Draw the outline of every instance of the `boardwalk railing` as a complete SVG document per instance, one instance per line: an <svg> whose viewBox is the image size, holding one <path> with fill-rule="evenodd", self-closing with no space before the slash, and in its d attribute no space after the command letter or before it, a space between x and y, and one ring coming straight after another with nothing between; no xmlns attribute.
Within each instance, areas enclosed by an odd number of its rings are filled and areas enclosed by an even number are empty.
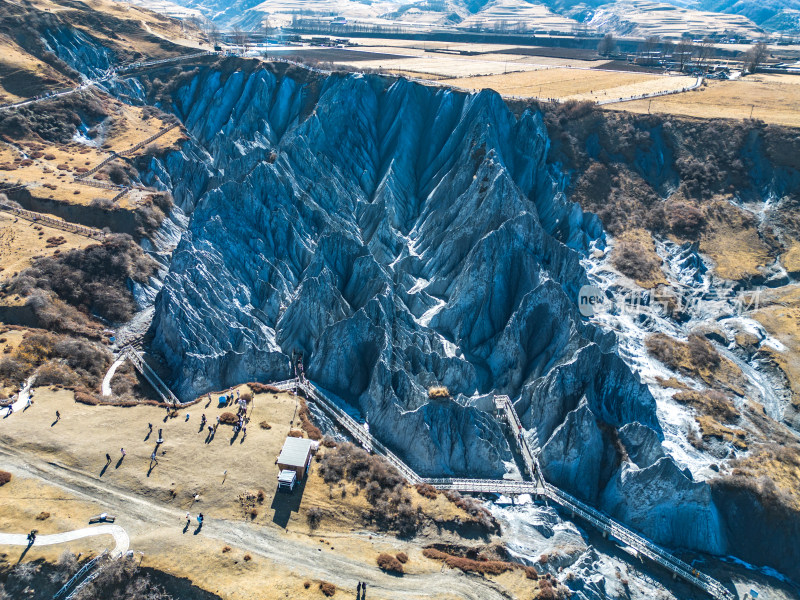
<svg viewBox="0 0 800 600"><path fill-rule="evenodd" d="M146 378L165 403L178 407L182 404L163 381L143 359L140 353L131 345L127 345L121 349L120 354L130 360L139 373Z"/></svg>
<svg viewBox="0 0 800 600"><path fill-rule="evenodd" d="M412 484L425 483L440 489L477 493L520 494L544 495L548 499L594 526L605 535L610 536L629 546L648 558L701 589L717 600L735 600L735 596L716 580L698 571L683 561L604 514L545 481L535 453L530 449L527 439L522 433L522 424L508 396L495 396L496 409L508 421L526 464L534 481L495 480L439 478L422 478L407 465L372 436L365 428L305 379L293 379L272 384L277 388L286 391L303 391L305 396L328 414L343 427L365 448L383 456Z"/></svg>
<svg viewBox="0 0 800 600"><path fill-rule="evenodd" d="M65 595L70 588L98 564L98 562L105 558L107 554L107 550L89 561L76 573L69 580L53 597L53 600L58 600Z"/></svg>
<svg viewBox="0 0 800 600"><path fill-rule="evenodd" d="M102 231L92 228L57 219L44 214L31 211L0 203L0 210L11 212L20 217L33 222L44 223L50 226L94 239L102 240L105 236Z"/></svg>

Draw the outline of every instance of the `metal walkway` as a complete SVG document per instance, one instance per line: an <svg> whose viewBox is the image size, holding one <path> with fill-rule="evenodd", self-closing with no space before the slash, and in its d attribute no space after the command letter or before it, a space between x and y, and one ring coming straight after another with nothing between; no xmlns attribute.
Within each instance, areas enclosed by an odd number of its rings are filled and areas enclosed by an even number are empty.
<svg viewBox="0 0 800 600"><path fill-rule="evenodd" d="M307 398L316 404L352 435L354 439L366 449L383 456L413 484L428 484L440 489L471 493L526 494L544 497L595 527L607 537L611 537L634 549L639 553L704 591L717 600L736 600L736 596L726 589L721 583L697 570L665 550L606 515L545 481L539 465L536 450L532 450L512 402L508 396L495 396L495 404L498 414L504 417L511 428L523 459L533 481L438 478L422 478L370 434L364 425L360 424L306 380L294 379L272 384L278 389L295 392L302 390Z"/></svg>
<svg viewBox="0 0 800 600"><path fill-rule="evenodd" d="M120 350L119 357L129 359L139 373L144 376L166 404L171 404L177 408L182 404L169 388L153 370L143 359L139 351L133 345L126 345Z"/></svg>

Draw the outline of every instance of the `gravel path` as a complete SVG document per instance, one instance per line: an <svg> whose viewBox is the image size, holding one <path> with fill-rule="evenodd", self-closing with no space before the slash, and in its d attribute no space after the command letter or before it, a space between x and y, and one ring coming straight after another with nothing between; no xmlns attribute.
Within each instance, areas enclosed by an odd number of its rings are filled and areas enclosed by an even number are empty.
<svg viewBox="0 0 800 600"><path fill-rule="evenodd" d="M381 572L372 564L342 555L320 552L316 547L285 535L280 530L270 527L257 527L240 522L207 519L202 528L202 535L262 556L277 564L306 576L329 581L342 588L354 588L357 581L366 581L371 589L380 595L393 598L418 598L446 592L466 600L506 600L511 597L492 581L446 568L440 572L413 574L397 577ZM5 467L13 472L43 480L47 483L61 488L78 497L101 504L104 508L126 522L128 530L151 530L161 527L174 528L183 520L184 510L176 509L97 480L94 475L51 460L46 461L22 452L0 440L0 456ZM339 536L325 534L329 538L334 539ZM404 544L398 540L398 548Z"/></svg>
<svg viewBox="0 0 800 600"><path fill-rule="evenodd" d="M63 543L87 537L102 535L112 535L116 544L115 548L111 551L112 556L118 556L124 554L129 549L130 541L127 533L121 526L112 524L105 524L56 534L42 535L37 535L33 546L43 546ZM27 534L18 534L0 533L0 545L11 545L28 546Z"/></svg>

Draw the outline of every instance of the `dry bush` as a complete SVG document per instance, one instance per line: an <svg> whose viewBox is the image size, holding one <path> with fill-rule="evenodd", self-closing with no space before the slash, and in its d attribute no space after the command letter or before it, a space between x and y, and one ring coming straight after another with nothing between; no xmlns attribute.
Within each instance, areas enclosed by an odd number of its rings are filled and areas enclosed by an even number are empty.
<svg viewBox="0 0 800 600"><path fill-rule="evenodd" d="M77 376L66 366L56 361L50 360L39 368L36 373L36 381L37 385L45 386L50 385L62 385L67 386L74 385L77 381Z"/></svg>
<svg viewBox="0 0 800 600"><path fill-rule="evenodd" d="M404 552L400 552L396 554L396 557L399 562L403 564L407 563L409 559L408 555Z"/></svg>
<svg viewBox="0 0 800 600"><path fill-rule="evenodd" d="M252 560L252 556L249 554L245 554L243 558L244 561L248 562Z"/></svg>
<svg viewBox="0 0 800 600"><path fill-rule="evenodd" d="M232 548L229 546L227 545L223 547L221 551L223 553L227 553L231 552Z"/></svg>
<svg viewBox="0 0 800 600"><path fill-rule="evenodd" d="M334 584L327 582L320 582L319 588L323 595L327 597L331 597L336 593L336 588Z"/></svg>
<svg viewBox="0 0 800 600"><path fill-rule="evenodd" d="M438 497L439 491L435 488L429 484L424 483L420 483L415 485L417 492L422 496L429 499L434 500Z"/></svg>
<svg viewBox="0 0 800 600"><path fill-rule="evenodd" d="M264 393L274 393L276 394L282 391L271 385L255 382L251 382L247 384L253 392L257 394Z"/></svg>
<svg viewBox="0 0 800 600"><path fill-rule="evenodd" d="M252 508L249 513L251 520L255 520L259 514L257 509L256 508Z"/></svg>
<svg viewBox="0 0 800 600"><path fill-rule="evenodd" d="M704 337L693 333L688 336L688 348L692 362L696 367L711 369L716 368L720 363L720 357L713 345Z"/></svg>
<svg viewBox="0 0 800 600"><path fill-rule="evenodd" d="M376 561L379 568L390 573L403 574L404 572L402 563L395 557L387 553L382 553L377 556Z"/></svg>
<svg viewBox="0 0 800 600"><path fill-rule="evenodd" d="M12 476L9 472L4 471L0 470L0 486L7 484L11 480Z"/></svg>
<svg viewBox="0 0 800 600"><path fill-rule="evenodd" d="M250 392L246 392L242 394L241 393L241 398L246 402L244 403L249 404L253 399L253 394Z"/></svg>
<svg viewBox="0 0 800 600"><path fill-rule="evenodd" d="M621 241L616 247L612 257L612 262L615 268L628 277L637 281L645 282L661 275L661 261L640 242L632 241Z"/></svg>
<svg viewBox="0 0 800 600"><path fill-rule="evenodd" d="M231 425L235 425L238 423L238 419L236 415L230 412L223 412L219 417L220 424Z"/></svg>
<svg viewBox="0 0 800 600"><path fill-rule="evenodd" d="M301 397L300 404L300 408L298 414L301 424L302 429L308 434L308 438L312 440L318 441L322 439L323 435L320 429L313 424L311 420L311 415L305 399Z"/></svg>
<svg viewBox="0 0 800 600"><path fill-rule="evenodd" d="M458 569L466 573L475 573L483 575L499 575L503 573L517 569L526 569L525 565L504 561L468 558L451 554L432 547L428 547L423 550L423 555L428 558L441 561L451 568Z"/></svg>
<svg viewBox="0 0 800 600"><path fill-rule="evenodd" d="M306 517L309 528L313 530L318 528L321 522L323 514L321 509L317 507L312 507L306 512Z"/></svg>
<svg viewBox="0 0 800 600"><path fill-rule="evenodd" d="M672 231L679 234L692 237L696 236L698 232L705 223L705 214L701 209L693 205L682 202L673 202L665 206L665 210L669 226Z"/></svg>
<svg viewBox="0 0 800 600"><path fill-rule="evenodd" d="M49 518L50 518L51 514L49 512L43 511L36 516L36 520L43 521Z"/></svg>
<svg viewBox="0 0 800 600"><path fill-rule="evenodd" d="M730 399L724 394L715 390L706 390L702 392L691 390L685 390L677 392L673 397L674 400L692 406L701 413L712 416L721 422L726 423L734 423L738 421L740 416Z"/></svg>
<svg viewBox="0 0 800 600"><path fill-rule="evenodd" d="M16 294L24 297L39 298L31 307L41 320L47 316L47 310L52 311L51 293L56 295L58 299L79 309L86 315L96 314L111 322L129 321L136 308L129 286L129 279L141 284L147 283L156 270L157 265L129 235L111 235L101 244L94 244L82 249L74 249L56 256L36 259L33 265L3 285L2 292L6 295ZM47 328L63 330L66 324L59 322L56 314L52 323L43 323Z"/></svg>
<svg viewBox="0 0 800 600"><path fill-rule="evenodd" d="M271 425L265 420L264 420L259 423L259 427L262 429L267 430L271 429Z"/></svg>
<svg viewBox="0 0 800 600"><path fill-rule="evenodd" d="M444 386L436 386L428 388L428 397L431 399L445 399L450 397L450 394L448 388Z"/></svg>
<svg viewBox="0 0 800 600"><path fill-rule="evenodd" d="M288 437L300 438L304 438L302 430L295 429L291 429L288 433Z"/></svg>
<svg viewBox="0 0 800 600"><path fill-rule="evenodd" d="M310 581L306 581L303 584L303 586L305 589L309 589L311 585L311 583Z"/></svg>

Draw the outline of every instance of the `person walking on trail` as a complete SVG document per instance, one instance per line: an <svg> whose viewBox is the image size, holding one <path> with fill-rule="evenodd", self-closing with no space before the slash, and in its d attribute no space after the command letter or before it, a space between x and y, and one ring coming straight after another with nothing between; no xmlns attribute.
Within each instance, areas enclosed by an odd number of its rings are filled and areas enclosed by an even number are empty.
<svg viewBox="0 0 800 600"><path fill-rule="evenodd" d="M198 527L202 527L204 519L204 517L202 513L199 513L197 517Z"/></svg>
<svg viewBox="0 0 800 600"><path fill-rule="evenodd" d="M59 411L57 409L56 411L56 421L59 421L61 416Z"/></svg>
<svg viewBox="0 0 800 600"><path fill-rule="evenodd" d="M362 585L360 580L357 585L357 598L359 598L361 593Z"/></svg>
<svg viewBox="0 0 800 600"><path fill-rule="evenodd" d="M157 454L156 456L156 451L154 450L151 455L150 460L151 458L151 462L153 462L157 465L158 465Z"/></svg>
<svg viewBox="0 0 800 600"><path fill-rule="evenodd" d="M153 427L152 423L148 423L148 427L149 433L152 433Z"/></svg>
<svg viewBox="0 0 800 600"><path fill-rule="evenodd" d="M121 448L121 456L123 459L126 455L126 453L124 449L124 448Z"/></svg>
<svg viewBox="0 0 800 600"><path fill-rule="evenodd" d="M106 453L105 457L106 455L107 464L111 462L111 457L109 453Z"/></svg>
<svg viewBox="0 0 800 600"><path fill-rule="evenodd" d="M191 520L191 516L189 512L187 512L185 517L186 519L186 526L188 527L190 524Z"/></svg>

